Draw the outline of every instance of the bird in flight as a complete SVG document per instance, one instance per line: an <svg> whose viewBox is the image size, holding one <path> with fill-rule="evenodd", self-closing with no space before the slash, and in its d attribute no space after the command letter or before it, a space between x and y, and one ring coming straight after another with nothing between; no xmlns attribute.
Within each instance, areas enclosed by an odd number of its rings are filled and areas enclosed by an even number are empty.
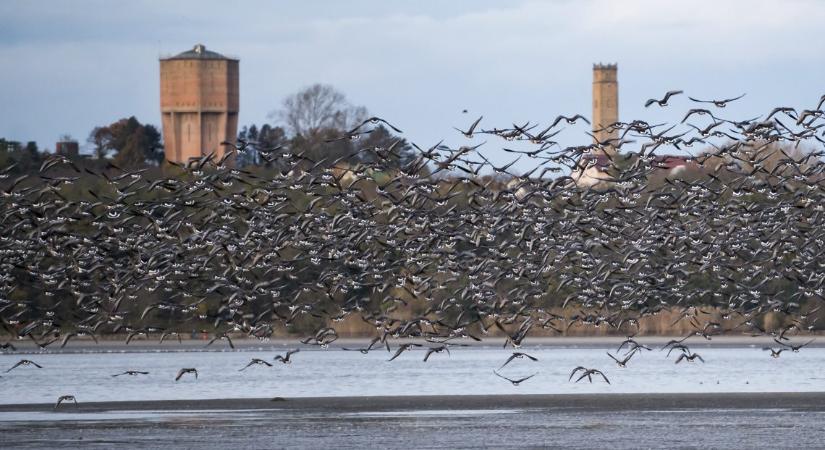
<svg viewBox="0 0 825 450"><path fill-rule="evenodd" d="M577 366L571 373L568 381L571 381L574 375L581 371L581 375L577 378L575 382L577 383L586 377L591 384L592 382L592 376L596 375L600 375L608 385L610 382L604 373L599 370L595 369L589 369L582 366Z"/></svg>
<svg viewBox="0 0 825 450"><path fill-rule="evenodd" d="M736 97L726 99L718 100L702 100L691 97L687 97L691 100L697 103L708 103L720 108L723 108L729 103L742 98L747 94L744 93Z"/></svg>
<svg viewBox="0 0 825 450"><path fill-rule="evenodd" d="M399 356L405 351L409 350L414 347L419 347L423 346L421 344L413 343L408 343L404 344L401 344L396 352L388 361L392 361L398 357Z"/></svg>
<svg viewBox="0 0 825 450"><path fill-rule="evenodd" d="M651 351L651 348L639 343L633 339L632 335L620 344L616 351L617 352L621 351L625 346L629 347L627 353L632 353L636 351L646 350Z"/></svg>
<svg viewBox="0 0 825 450"><path fill-rule="evenodd" d="M209 346L218 340L226 340L232 350L235 348L231 338L230 337L227 333L216 333L216 334L205 346Z"/></svg>
<svg viewBox="0 0 825 450"><path fill-rule="evenodd" d="M529 359L533 361L538 361L538 359L528 354L521 352L513 352L508 358L498 369L499 371L515 359L520 359L525 358Z"/></svg>
<svg viewBox="0 0 825 450"><path fill-rule="evenodd" d="M176 378L175 377L175 381L176 381L180 380L182 376L189 373L194 374L194 375L197 380L198 376L198 371L194 368L183 368L178 371Z"/></svg>
<svg viewBox="0 0 825 450"><path fill-rule="evenodd" d="M474 131L477 126L483 118L483 116L480 116L477 120L472 123L467 131L464 131L458 128L454 127L453 128L461 133L466 137L468 138L472 138L474 134Z"/></svg>
<svg viewBox="0 0 825 450"><path fill-rule="evenodd" d="M495 370L492 372L497 376L510 382L513 386L517 386L523 382L537 375L537 373L521 378L517 379L512 379L507 377L500 374Z"/></svg>
<svg viewBox="0 0 825 450"><path fill-rule="evenodd" d="M449 355L450 353L448 345L440 345L442 346L432 347L428 347L427 351L423 360L425 363L433 353L440 353L444 351L446 351Z"/></svg>
<svg viewBox="0 0 825 450"><path fill-rule="evenodd" d="M362 122L362 123L350 130L350 134L357 132L360 128L367 124L378 125L382 123L386 125L394 131L398 133L403 133L402 131L391 124L385 120L381 118L373 116L373 117L368 118Z"/></svg>
<svg viewBox="0 0 825 450"><path fill-rule="evenodd" d="M63 402L74 402L75 406L79 405L78 404L74 395L63 395L58 398L58 399L53 409L57 409Z"/></svg>
<svg viewBox="0 0 825 450"><path fill-rule="evenodd" d="M781 354L785 349L784 348L780 348L776 350L772 348L768 347L764 347L762 351L770 351L772 359L773 358L779 358Z"/></svg>
<svg viewBox="0 0 825 450"><path fill-rule="evenodd" d="M552 123L549 128L554 128L559 122L563 120L569 124L576 124L577 120L581 120L590 125L590 121L585 117L580 114L575 114L574 116L570 116L560 115L556 117Z"/></svg>
<svg viewBox="0 0 825 450"><path fill-rule="evenodd" d="M14 365L10 368L6 370L6 374L7 373L16 368L20 366L33 366L37 368L42 368L42 366L30 360L26 359L22 359L19 361Z"/></svg>
<svg viewBox="0 0 825 450"><path fill-rule="evenodd" d="M297 353L301 350L299 349L293 349L295 350L290 350L285 353L285 355L277 355L273 360L278 361L284 364L289 364L291 363L291 359L290 359L293 354Z"/></svg>
<svg viewBox="0 0 825 450"><path fill-rule="evenodd" d="M815 340L816 339L812 339L800 345L795 345L786 343L774 338L774 341L779 344L787 348L791 349L792 352L797 353L803 348L808 345L814 342Z"/></svg>
<svg viewBox="0 0 825 450"><path fill-rule="evenodd" d="M371 340L370 344L366 347L358 348L351 348L343 347L342 350L347 351L358 351L363 354L367 354L381 341L381 337L376 337ZM384 344L388 352L390 351L389 344L385 339Z"/></svg>
<svg viewBox="0 0 825 450"><path fill-rule="evenodd" d="M688 362L693 363L697 359L701 361L703 363L705 362L703 358L697 353L683 353L679 356L680 357L676 359L675 364L679 364L682 360L686 360Z"/></svg>
<svg viewBox="0 0 825 450"><path fill-rule="evenodd" d="M0 350L7 350L16 351L16 350L15 346L11 343L9 342L4 343L0 344Z"/></svg>
<svg viewBox="0 0 825 450"><path fill-rule="evenodd" d="M668 102L671 97L677 95L684 93L682 90L672 90L667 92L662 99L652 99L654 98L648 99L645 103L645 107L649 107L655 103L659 105L657 106L663 107L668 105Z"/></svg>
<svg viewBox="0 0 825 450"><path fill-rule="evenodd" d="M117 377L125 375L132 376L144 375L148 375L150 373L147 371L128 370L121 373L110 375L113 377Z"/></svg>
<svg viewBox="0 0 825 450"><path fill-rule="evenodd" d="M629 361L635 354L637 350L633 350L626 354L622 360L617 359L617 358L608 352L606 354L614 360L619 368L626 368Z"/></svg>
<svg viewBox="0 0 825 450"><path fill-rule="evenodd" d="M257 358L253 358L247 365L240 369L239 370L239 371L243 371L247 369L249 367L253 365L265 365L272 368L272 364L262 359Z"/></svg>

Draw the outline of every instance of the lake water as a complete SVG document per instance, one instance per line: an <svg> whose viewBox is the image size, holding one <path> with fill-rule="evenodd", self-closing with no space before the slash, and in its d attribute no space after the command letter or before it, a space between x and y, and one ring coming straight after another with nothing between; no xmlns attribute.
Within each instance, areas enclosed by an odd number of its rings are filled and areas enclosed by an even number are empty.
<svg viewBox="0 0 825 450"><path fill-rule="evenodd" d="M373 351L366 355L339 349L305 349L292 356L293 364L286 365L272 361L273 357L288 348L246 348L240 351L182 352L167 351L90 353L0 354L0 372L24 358L30 359L44 367L19 367L8 373L0 373L0 403L53 403L59 395L74 394L80 402L103 401L293 397L434 395L596 393L789 392L825 391L825 348L809 347L798 353L785 352L776 360L758 346L731 348L694 348L707 362L674 364L677 351L668 358L658 349L636 355L625 368L619 368L605 353L605 348L556 348L526 347L521 350L538 358L537 363L522 358L513 361L500 372L512 378L537 374L517 387L493 374L513 351L490 347L454 348L450 353L433 354L427 362L423 362L424 351L419 349L404 353L393 362L386 361L391 355L384 351ZM609 385L597 378L593 383L568 381L571 370L579 365L603 370L611 381ZM198 379L186 374L179 382L173 381L177 371L184 367L198 368ZM252 358L261 358L273 363L275 367L255 366L239 372ZM148 371L150 375L111 377L126 370Z"/></svg>
<svg viewBox="0 0 825 450"><path fill-rule="evenodd" d="M126 411L102 414L43 413L19 414L16 418L0 417L0 446L7 448L164 448L222 449L227 448L260 449L276 448L313 449L415 448L424 449L498 448L600 448L623 449L654 448L741 448L745 449L822 448L825 431L825 412L778 409L719 410L715 409L665 410L585 411L537 408L533 409L419 411L373 414L369 413L309 412L272 410L228 411Z"/></svg>

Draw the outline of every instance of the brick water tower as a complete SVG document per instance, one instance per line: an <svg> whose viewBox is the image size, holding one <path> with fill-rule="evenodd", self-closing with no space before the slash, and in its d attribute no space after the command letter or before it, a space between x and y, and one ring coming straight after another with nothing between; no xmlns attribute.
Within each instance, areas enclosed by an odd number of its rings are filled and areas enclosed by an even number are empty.
<svg viewBox="0 0 825 450"><path fill-rule="evenodd" d="M185 164L191 159L214 152L218 159L230 148L219 144L224 141L234 142L237 134L239 103L239 61L206 49L204 45L198 44L193 49L174 56L160 59L160 95L165 156L166 160Z"/></svg>
<svg viewBox="0 0 825 450"><path fill-rule="evenodd" d="M608 139L618 139L618 129L612 130L603 129L619 121L618 106L618 95L617 64L594 64L593 69L593 106L592 125L595 137L599 141L603 142Z"/></svg>

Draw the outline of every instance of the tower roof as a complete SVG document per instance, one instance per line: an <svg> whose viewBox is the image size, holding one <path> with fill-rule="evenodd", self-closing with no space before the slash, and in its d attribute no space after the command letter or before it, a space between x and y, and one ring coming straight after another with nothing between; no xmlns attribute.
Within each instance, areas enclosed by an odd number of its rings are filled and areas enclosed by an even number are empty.
<svg viewBox="0 0 825 450"><path fill-rule="evenodd" d="M202 44L196 44L192 49L167 58L160 58L163 60L197 59L226 60L237 60L234 58L230 58L216 52L205 49L207 48Z"/></svg>

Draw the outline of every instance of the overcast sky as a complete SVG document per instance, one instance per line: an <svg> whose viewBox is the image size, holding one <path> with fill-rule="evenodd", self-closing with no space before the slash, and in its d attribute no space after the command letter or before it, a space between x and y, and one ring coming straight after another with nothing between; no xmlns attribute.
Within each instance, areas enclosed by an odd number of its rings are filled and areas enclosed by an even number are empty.
<svg viewBox="0 0 825 450"><path fill-rule="evenodd" d="M725 118L744 119L763 114L780 105L811 108L825 91L825 1L499 1L314 1L310 2L142 1L60 1L4 0L0 5L0 137L35 141L51 149L58 137L67 132L84 144L91 129L131 115L159 127L159 56L179 53L200 42L212 50L240 58L241 124L272 122L270 115L286 96L314 82L332 83L353 102L403 128L406 137L424 147L443 139L454 145L465 143L451 126L464 127L483 113L482 127L502 127L525 121L549 122L559 114L582 113L590 117L592 62L619 63L620 119L678 120L691 105L685 96L674 99L672 112L643 108L644 100L675 88L695 97L731 97L747 92L747 96L722 111ZM582 138L586 125L563 132ZM502 144L491 141L486 148L491 155Z"/></svg>

